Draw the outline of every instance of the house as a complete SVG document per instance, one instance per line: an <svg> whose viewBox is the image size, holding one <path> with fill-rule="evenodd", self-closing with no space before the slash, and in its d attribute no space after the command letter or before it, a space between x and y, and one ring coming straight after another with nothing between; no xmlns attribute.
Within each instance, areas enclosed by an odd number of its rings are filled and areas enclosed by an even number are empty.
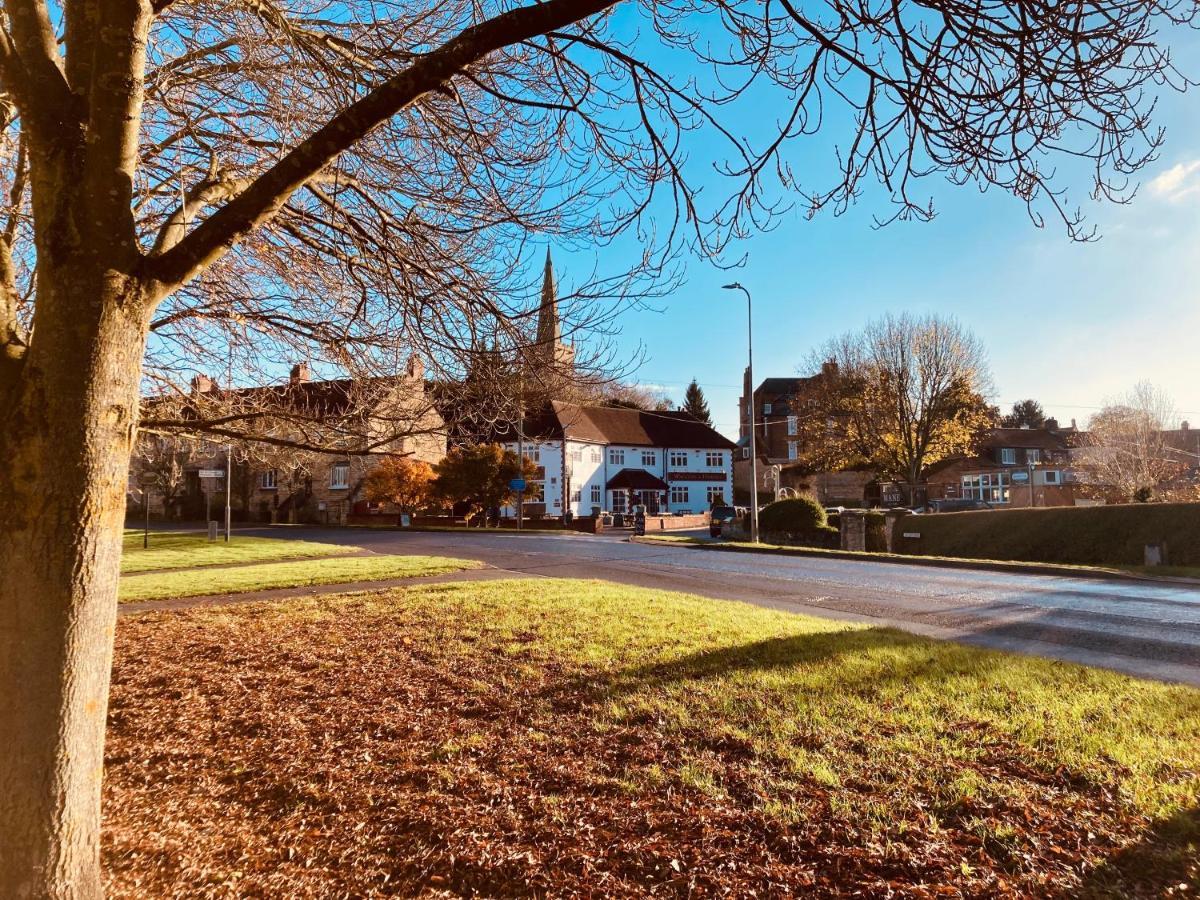
<svg viewBox="0 0 1200 900"><path fill-rule="evenodd" d="M868 487L875 477L870 469L851 469L827 472L814 472L804 461L803 433L810 417L823 415L824 397L829 380L835 378L838 372L837 363L830 361L823 364L820 373L805 377L772 377L764 379L751 395L748 369L744 374L742 395L739 399L740 436L734 474L734 484L739 496L748 497L751 477L750 452L750 409L753 404L760 493L771 493L783 489L812 494L819 502L828 505L861 505Z"/></svg>
<svg viewBox="0 0 1200 900"><path fill-rule="evenodd" d="M1078 442L1079 434L1074 427L1060 428L1056 420L1050 419L1042 428L993 428L981 435L974 453L941 461L928 468L925 481L926 501L963 499L983 501L995 506L1010 507L1047 506L1069 506L1090 498L1072 461L1072 451Z"/></svg>
<svg viewBox="0 0 1200 900"><path fill-rule="evenodd" d="M714 504L730 502L732 495L732 455L735 445L717 431L683 412L662 412L577 404L555 401L523 421L523 440L517 441L515 427L499 442L508 449L520 451L537 465L537 472L526 489L524 511L529 516L586 516L597 510L624 514L640 503L652 513L704 513ZM514 517L516 510L510 505L501 514Z"/></svg>
<svg viewBox="0 0 1200 900"><path fill-rule="evenodd" d="M222 390L211 378L199 374L192 380L191 394L179 400L151 399L143 403L143 418L153 422L168 404L175 419L204 421L217 416L254 423L245 429L277 441L244 440L232 458L230 502L240 520L343 522L350 513L367 505L361 491L366 474L386 454L400 454L433 464L445 456L445 426L426 393L423 365L413 356L401 374L367 379L312 380L307 363L294 365L286 383ZM190 433L186 427L173 429L184 439L143 437L131 462L131 485L138 485L152 473L157 485L148 491L151 514L174 518L201 519L209 508L224 508L225 478L201 478L201 471L227 470L226 442L206 433L202 424ZM142 508L140 494L134 500Z"/></svg>

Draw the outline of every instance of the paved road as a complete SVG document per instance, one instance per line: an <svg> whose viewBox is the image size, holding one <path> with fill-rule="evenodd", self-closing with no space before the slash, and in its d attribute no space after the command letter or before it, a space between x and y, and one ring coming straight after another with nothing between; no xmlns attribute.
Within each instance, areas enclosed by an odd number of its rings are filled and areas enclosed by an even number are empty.
<svg viewBox="0 0 1200 900"><path fill-rule="evenodd" d="M635 585L677 590L821 616L893 626L926 635L1108 667L1137 675L1200 685L1200 587L1149 582L1104 580L919 567L891 563L715 552L681 546L634 543L613 535L479 534L287 528L289 536L362 546L380 552L427 553L473 558L521 576L600 578ZM260 532L279 537L279 528Z"/></svg>

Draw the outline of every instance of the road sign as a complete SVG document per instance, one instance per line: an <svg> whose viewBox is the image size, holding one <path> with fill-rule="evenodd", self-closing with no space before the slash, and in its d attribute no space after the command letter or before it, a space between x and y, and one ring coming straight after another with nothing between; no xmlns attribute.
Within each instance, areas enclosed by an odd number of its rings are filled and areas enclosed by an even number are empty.
<svg viewBox="0 0 1200 900"><path fill-rule="evenodd" d="M527 484L525 478L514 478L510 480L509 485L510 489L514 491L522 492L526 490Z"/></svg>
<svg viewBox="0 0 1200 900"><path fill-rule="evenodd" d="M203 479L222 478L224 477L224 470L218 469L200 469L198 472L199 477Z"/></svg>
<svg viewBox="0 0 1200 900"><path fill-rule="evenodd" d="M1024 482L1029 480L1029 473L1025 471L1015 471L1011 473L1011 480L1014 482Z"/></svg>

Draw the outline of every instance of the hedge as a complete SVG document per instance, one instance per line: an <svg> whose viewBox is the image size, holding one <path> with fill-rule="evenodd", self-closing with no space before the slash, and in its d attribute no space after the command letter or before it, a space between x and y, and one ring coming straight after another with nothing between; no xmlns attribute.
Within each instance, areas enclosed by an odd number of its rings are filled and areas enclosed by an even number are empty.
<svg viewBox="0 0 1200 900"><path fill-rule="evenodd" d="M1059 507L947 513L900 517L895 527L895 549L908 554L1092 565L1143 565L1145 544L1166 542L1169 564L1183 566L1200 565L1200 503L1153 504L1149 503L1086 507ZM905 538L903 533L918 533L920 538Z"/></svg>

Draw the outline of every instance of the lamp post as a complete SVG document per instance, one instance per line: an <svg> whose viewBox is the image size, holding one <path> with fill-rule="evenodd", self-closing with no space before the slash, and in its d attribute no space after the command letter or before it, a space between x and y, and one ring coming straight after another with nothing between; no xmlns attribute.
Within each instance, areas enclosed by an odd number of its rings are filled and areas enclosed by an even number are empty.
<svg viewBox="0 0 1200 900"><path fill-rule="evenodd" d="M754 390L752 335L752 304L750 292L737 281L723 286L726 290L740 290L745 294L747 302L748 361L748 377L749 385L747 402L749 407L750 448L752 485L750 510L751 516L751 542L758 543L759 539L757 459Z"/></svg>

